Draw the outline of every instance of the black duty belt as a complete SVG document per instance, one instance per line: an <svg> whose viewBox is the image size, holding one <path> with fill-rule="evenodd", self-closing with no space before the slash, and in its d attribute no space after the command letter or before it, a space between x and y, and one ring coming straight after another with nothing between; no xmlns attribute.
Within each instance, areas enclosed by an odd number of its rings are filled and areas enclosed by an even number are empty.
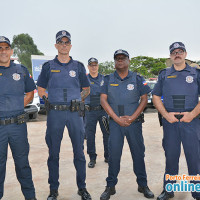
<svg viewBox="0 0 200 200"><path fill-rule="evenodd" d="M15 117L6 118L4 119L0 119L0 125L7 125L15 123L20 124L24 123L28 121L28 114L26 113L19 115Z"/></svg>
<svg viewBox="0 0 200 200"><path fill-rule="evenodd" d="M70 110L71 107L67 105L56 105L50 104L49 109L52 110L56 110L61 111Z"/></svg>
<svg viewBox="0 0 200 200"><path fill-rule="evenodd" d="M85 110L88 111L98 111L103 109L101 105L97 106L95 106L85 105Z"/></svg>

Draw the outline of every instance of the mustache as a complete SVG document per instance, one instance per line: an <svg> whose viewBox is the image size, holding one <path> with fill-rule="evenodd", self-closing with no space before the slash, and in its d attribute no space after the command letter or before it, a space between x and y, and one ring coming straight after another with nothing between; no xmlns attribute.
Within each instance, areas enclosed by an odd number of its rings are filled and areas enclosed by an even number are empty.
<svg viewBox="0 0 200 200"><path fill-rule="evenodd" d="M176 55L175 59L180 58L181 60L181 57L177 56Z"/></svg>

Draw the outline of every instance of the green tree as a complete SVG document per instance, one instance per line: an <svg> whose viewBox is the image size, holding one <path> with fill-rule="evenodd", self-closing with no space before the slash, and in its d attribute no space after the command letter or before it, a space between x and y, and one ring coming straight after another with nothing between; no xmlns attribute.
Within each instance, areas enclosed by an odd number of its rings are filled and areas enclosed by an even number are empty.
<svg viewBox="0 0 200 200"><path fill-rule="evenodd" d="M14 35L13 37L13 41L11 46L14 51L14 56L16 56L18 57L21 64L25 65L28 69L30 73L32 73L31 60L31 55L44 55L43 53L38 50L36 45L35 45L33 40L31 36L28 34L20 34L18 35Z"/></svg>
<svg viewBox="0 0 200 200"><path fill-rule="evenodd" d="M99 73L103 74L104 75L110 74L110 73L114 72L115 68L114 67L114 62L112 61L109 62L107 61L103 63L99 63Z"/></svg>

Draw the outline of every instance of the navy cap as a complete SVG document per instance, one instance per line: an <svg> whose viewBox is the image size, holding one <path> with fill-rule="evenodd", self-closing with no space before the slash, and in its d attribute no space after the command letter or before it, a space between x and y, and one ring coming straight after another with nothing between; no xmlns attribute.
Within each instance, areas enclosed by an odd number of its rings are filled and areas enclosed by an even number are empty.
<svg viewBox="0 0 200 200"><path fill-rule="evenodd" d="M129 55L127 51L121 49L117 50L116 50L114 54L114 60L116 56L121 54L127 56L129 59Z"/></svg>
<svg viewBox="0 0 200 200"><path fill-rule="evenodd" d="M96 62L98 65L98 60L95 58L93 57L88 60L88 64L89 66L92 62Z"/></svg>
<svg viewBox="0 0 200 200"><path fill-rule="evenodd" d="M169 50L170 50L170 54L176 49L183 49L181 50L186 51L185 45L181 42L174 42L174 43L170 45Z"/></svg>
<svg viewBox="0 0 200 200"><path fill-rule="evenodd" d="M70 40L68 41L71 41L71 37L70 33L64 30L60 31L56 34L56 43L60 41L62 41L60 40L64 37L66 37Z"/></svg>
<svg viewBox="0 0 200 200"><path fill-rule="evenodd" d="M4 36L0 36L0 43L6 43L10 46L11 46L10 41L9 39Z"/></svg>

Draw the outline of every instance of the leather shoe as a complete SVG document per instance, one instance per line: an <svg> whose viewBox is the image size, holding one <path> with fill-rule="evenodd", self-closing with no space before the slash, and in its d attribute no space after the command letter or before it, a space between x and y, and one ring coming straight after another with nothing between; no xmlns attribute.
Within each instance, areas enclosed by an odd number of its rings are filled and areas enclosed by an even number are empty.
<svg viewBox="0 0 200 200"><path fill-rule="evenodd" d="M167 191L163 190L161 194L157 197L157 200L167 200L174 197L174 193L168 193Z"/></svg>
<svg viewBox="0 0 200 200"><path fill-rule="evenodd" d="M154 194L153 193L149 188L148 186L143 187L138 185L138 190L141 194L142 192L146 198L154 198Z"/></svg>
<svg viewBox="0 0 200 200"><path fill-rule="evenodd" d="M88 162L88 167L90 168L94 168L96 163L96 161L94 160L90 160L89 164Z"/></svg>
<svg viewBox="0 0 200 200"><path fill-rule="evenodd" d="M81 188L83 189L78 189L78 193L77 191L78 195L80 195L82 198L82 200L92 200L92 199L86 188Z"/></svg>
<svg viewBox="0 0 200 200"><path fill-rule="evenodd" d="M48 197L47 196L47 200L57 200L57 196L59 195L58 192L58 190L50 190L50 193Z"/></svg>
<svg viewBox="0 0 200 200"><path fill-rule="evenodd" d="M107 185L105 190L101 195L100 200L109 200L111 195L114 195L116 192L115 187L109 187Z"/></svg>

